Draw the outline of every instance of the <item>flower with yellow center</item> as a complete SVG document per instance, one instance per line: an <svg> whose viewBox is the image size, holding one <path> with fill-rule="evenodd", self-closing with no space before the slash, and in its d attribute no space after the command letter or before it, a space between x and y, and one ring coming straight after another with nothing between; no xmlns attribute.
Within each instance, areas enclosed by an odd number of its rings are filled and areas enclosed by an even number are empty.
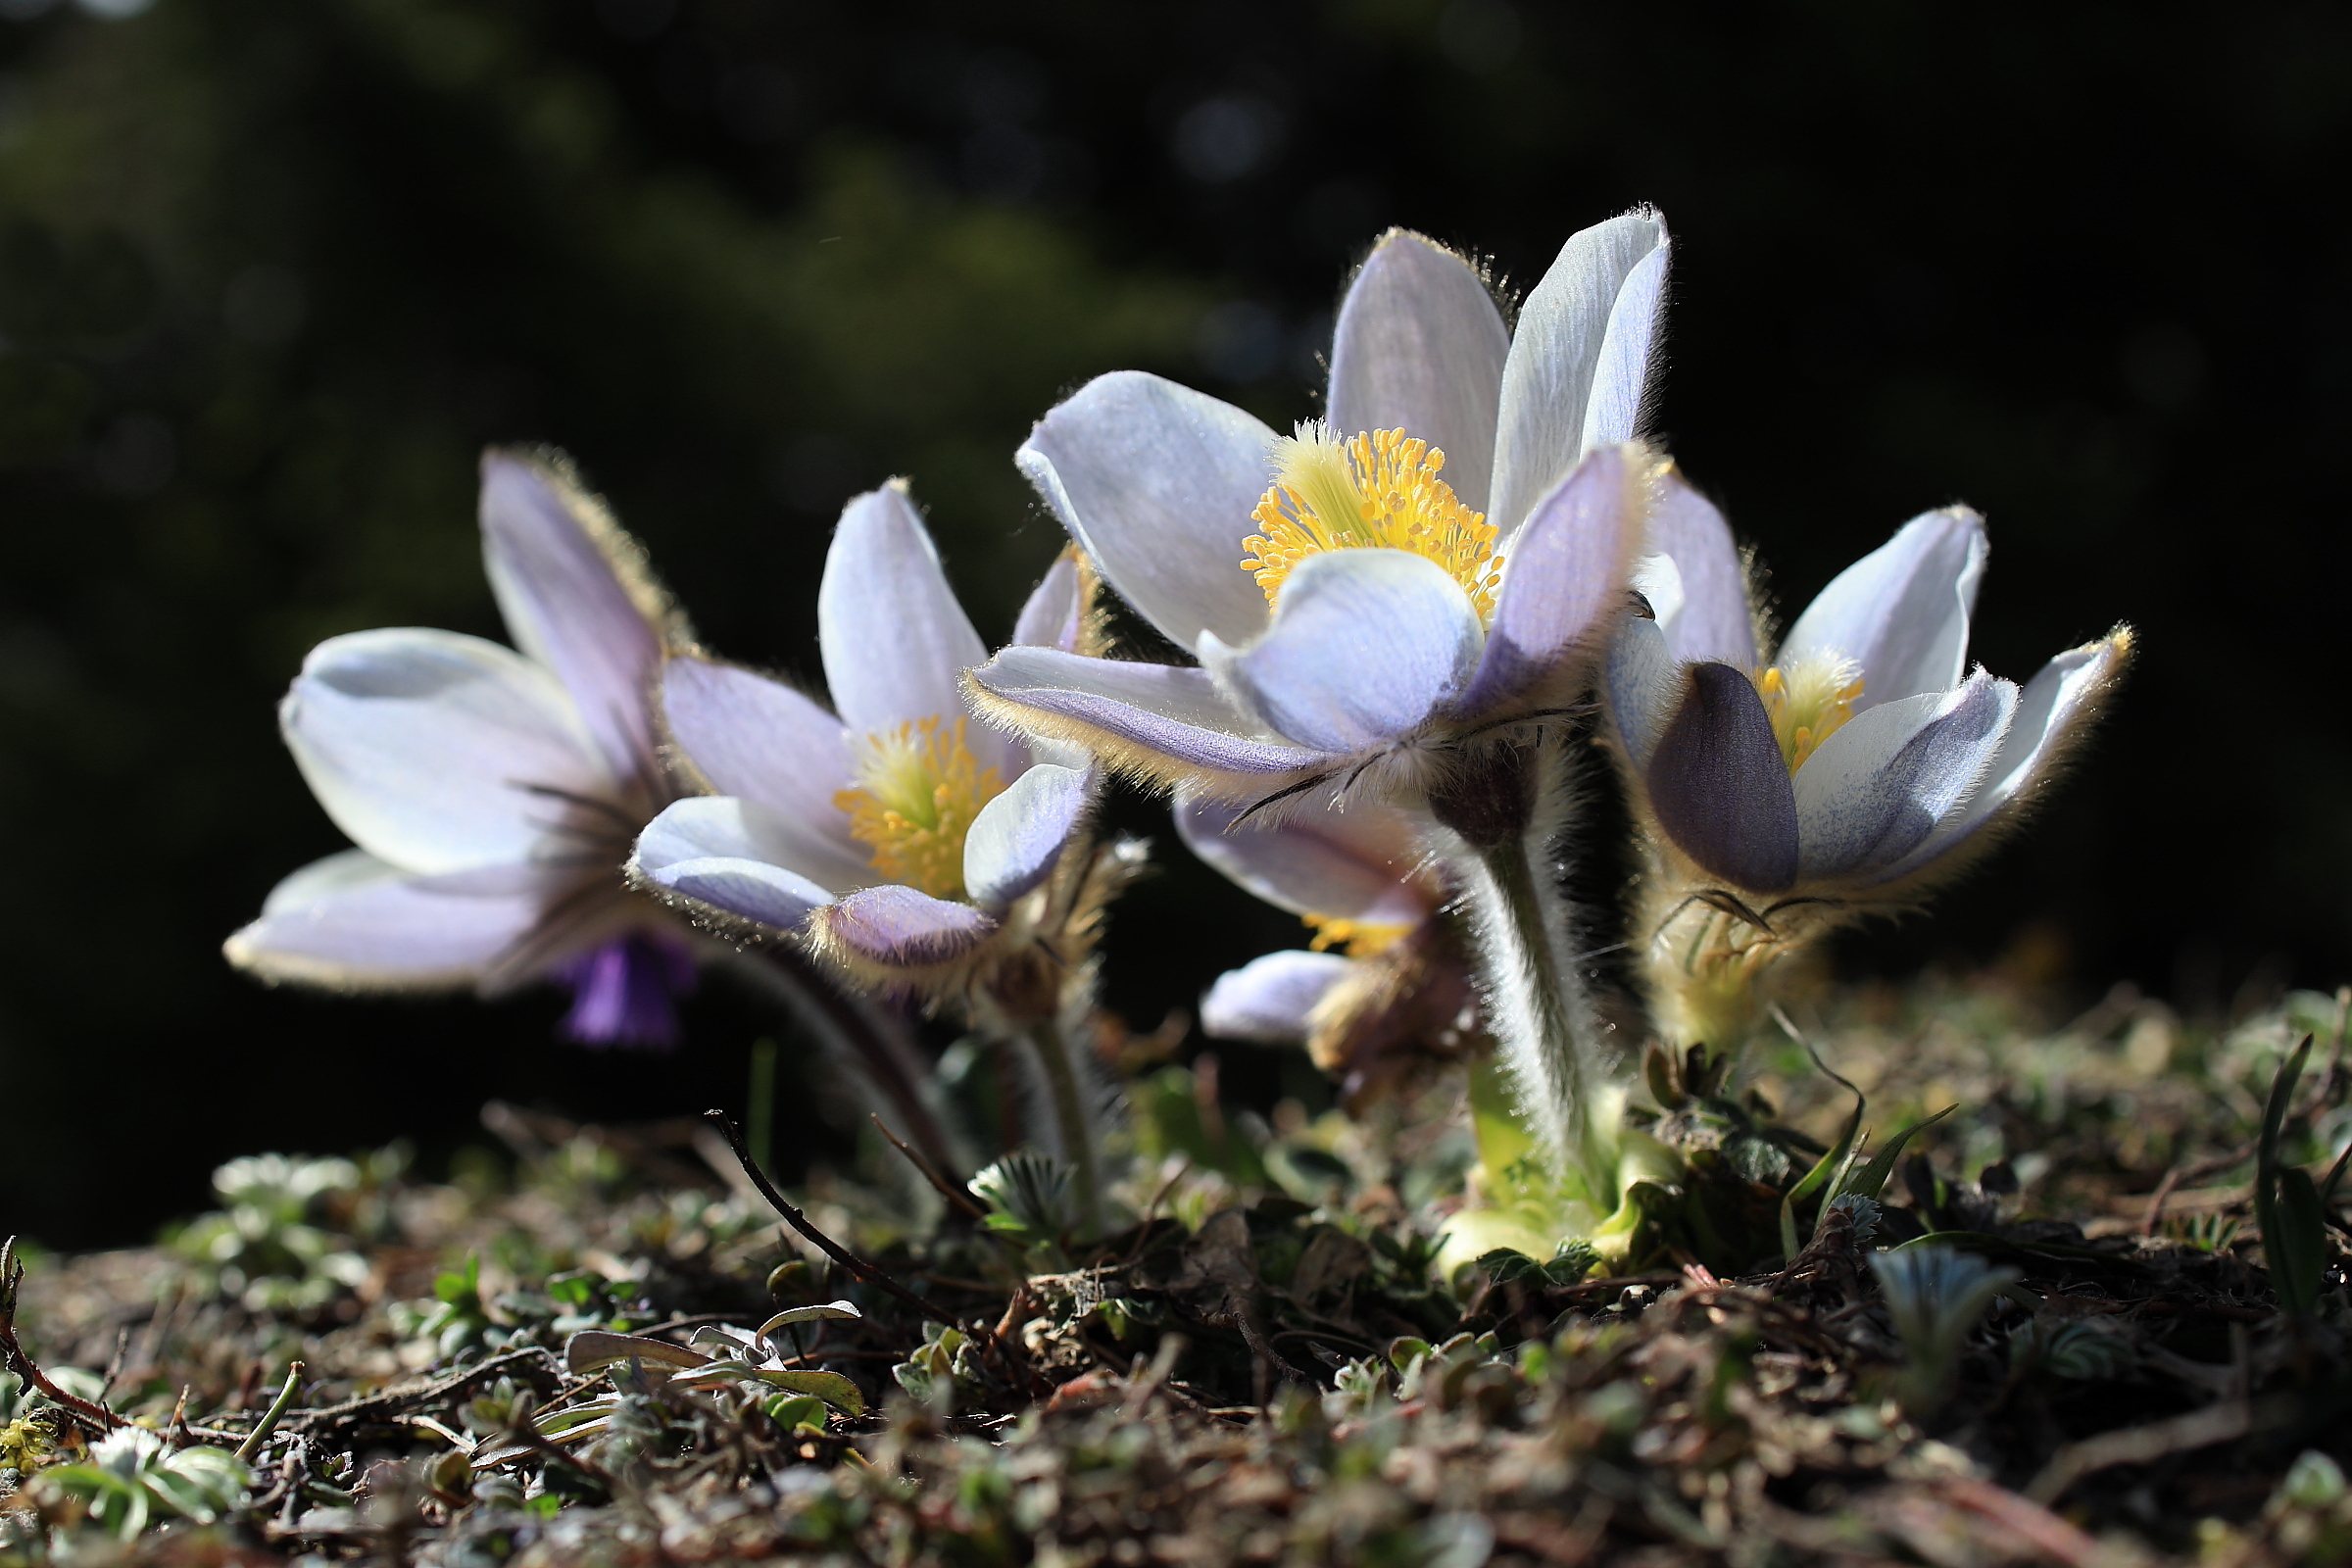
<svg viewBox="0 0 2352 1568"><path fill-rule="evenodd" d="M871 866L882 880L912 886L937 899L964 898L963 860L966 835L982 808L1004 789L996 767L980 765L965 740L966 719L960 715L948 727L936 716L864 736L858 746L855 785L835 792L832 804L850 816L850 835L871 849Z"/></svg>
<svg viewBox="0 0 2352 1568"><path fill-rule="evenodd" d="M1309 942L1309 951L1318 953L1337 950L1351 957L1367 957L1384 951L1412 928L1409 923L1371 921L1307 912L1300 918L1314 934Z"/></svg>
<svg viewBox="0 0 2352 1568"><path fill-rule="evenodd" d="M1865 680L1859 663L1833 651L1819 650L1766 668L1753 678L1788 772L1793 775L1826 738L1853 717L1854 704L1864 693Z"/></svg>
<svg viewBox="0 0 2352 1568"><path fill-rule="evenodd" d="M1277 477L1251 514L1264 532L1243 540L1250 555L1240 565L1253 574L1271 606L1294 566L1311 553L1349 548L1400 549L1438 564L1463 588L1483 621L1491 620L1503 559L1494 553L1497 529L1460 500L1442 476L1446 455L1400 428L1363 432L1345 440L1320 421L1308 420L1277 448Z"/></svg>

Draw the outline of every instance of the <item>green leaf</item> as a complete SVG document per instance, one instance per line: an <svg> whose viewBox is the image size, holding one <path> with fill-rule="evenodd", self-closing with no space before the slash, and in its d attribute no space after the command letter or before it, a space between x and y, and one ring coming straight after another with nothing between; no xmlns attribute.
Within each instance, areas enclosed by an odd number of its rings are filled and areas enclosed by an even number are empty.
<svg viewBox="0 0 2352 1568"><path fill-rule="evenodd" d="M651 1338L587 1329L571 1336L565 1345L565 1364L576 1375L590 1375L631 1358L653 1365L676 1369L703 1367L711 1359L703 1353Z"/></svg>
<svg viewBox="0 0 2352 1568"><path fill-rule="evenodd" d="M1919 1132L1949 1115L1957 1106L1951 1105L1910 1125L1893 1136L1850 1181L1841 1181L1824 1200L1848 1194L1878 1200L1909 1140Z"/></svg>
<svg viewBox="0 0 2352 1568"><path fill-rule="evenodd" d="M824 1401L810 1395L778 1394L765 1400L762 1407L768 1415L788 1432L796 1432L805 1427L823 1432L826 1420Z"/></svg>
<svg viewBox="0 0 2352 1568"><path fill-rule="evenodd" d="M841 1374L818 1370L760 1370L756 1375L761 1380L788 1393L812 1396L852 1416L864 1414L866 1407L862 1395L855 1383Z"/></svg>
<svg viewBox="0 0 2352 1568"><path fill-rule="evenodd" d="M832 1302L793 1307L777 1314L762 1324L758 1333L763 1339L778 1329L806 1322L829 1319L859 1319L863 1314L849 1300L837 1300Z"/></svg>
<svg viewBox="0 0 2352 1568"><path fill-rule="evenodd" d="M2266 1261L2270 1261L2275 1286L2282 1306L2300 1316L2313 1312L2319 1298L2327 1251L2324 1212L2316 1187L2307 1171L2288 1164L2278 1172L2278 1251L2271 1253L2266 1240Z"/></svg>
<svg viewBox="0 0 2352 1568"><path fill-rule="evenodd" d="M1817 1067L1855 1093L1856 1103L1842 1133L1834 1145L1784 1197L1780 1218L1785 1259L1793 1258L1800 1249L1795 1220L1795 1204L1822 1186L1846 1157L1854 1144L1866 1106L1865 1098L1858 1089L1827 1067L1815 1053L1814 1059Z"/></svg>
<svg viewBox="0 0 2352 1568"><path fill-rule="evenodd" d="M2290 1240L2280 1199L2285 1187L2278 1149L2295 1086L2310 1054L2314 1038L2308 1034L2276 1074L2266 1107L2258 1147L2254 1200L2266 1264L2282 1308L2300 1315L2308 1309L2297 1276L2300 1256L2295 1241ZM2313 1270L2309 1299L2316 1301L2318 1273ZM2317 1190L2310 1194L2311 1207L2318 1209Z"/></svg>

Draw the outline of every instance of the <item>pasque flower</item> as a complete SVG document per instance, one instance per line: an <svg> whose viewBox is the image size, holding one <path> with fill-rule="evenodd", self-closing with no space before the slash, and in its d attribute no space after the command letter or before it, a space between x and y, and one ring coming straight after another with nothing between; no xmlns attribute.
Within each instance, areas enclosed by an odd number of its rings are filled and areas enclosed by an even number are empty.
<svg viewBox="0 0 2352 1568"><path fill-rule="evenodd" d="M559 462L495 451L484 457L480 514L488 578L517 649L447 631L399 627L334 637L312 651L279 710L283 736L316 798L358 847L303 867L271 891L261 917L227 940L228 958L266 978L352 990L472 988L492 996L539 978L565 980L576 994L565 1031L586 1043L666 1044L676 1033L670 997L694 980L684 931L657 905L628 891L619 873L633 838L673 794L658 758L651 700L664 646L679 624L635 546Z"/></svg>
<svg viewBox="0 0 2352 1568"><path fill-rule="evenodd" d="M1630 618L1609 651L1606 684L1617 736L1653 833L1652 919L1662 928L1683 914L1715 924L1720 944L1689 951L1744 971L1794 938L1864 911L1904 906L1988 843L2043 791L2126 666L2132 643L2128 627L2056 657L2022 688L1966 663L1970 618L1987 556L1984 522L1965 507L1928 512L1834 579L1800 614L1769 657L1759 649L1740 559L1720 514L1678 476L1667 477L1651 519L1651 549L1635 575L1648 613Z"/></svg>
<svg viewBox="0 0 2352 1568"><path fill-rule="evenodd" d="M975 707L998 724L1084 747L1136 776L1239 801L1257 801L1330 778L1407 804L1446 770L1465 741L1556 706L1565 657L1615 610L1638 532L1648 461L1635 446L1667 260L1663 221L1639 212L1578 234L1528 299L1514 334L1471 265L1414 234L1391 232L1349 284L1336 329L1327 416L1284 440L1244 411L1149 374L1125 371L1098 377L1043 419L1015 459L1113 590L1197 662L1199 667L1108 661L1050 648L1011 648L972 673Z"/></svg>

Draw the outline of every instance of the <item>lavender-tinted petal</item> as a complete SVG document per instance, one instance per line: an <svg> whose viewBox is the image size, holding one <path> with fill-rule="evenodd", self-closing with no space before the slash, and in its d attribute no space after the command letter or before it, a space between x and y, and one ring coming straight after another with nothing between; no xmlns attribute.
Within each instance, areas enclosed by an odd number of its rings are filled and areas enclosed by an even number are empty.
<svg viewBox="0 0 2352 1568"><path fill-rule="evenodd" d="M1753 627L1739 551L1720 512L1676 472L1668 471L1655 498L1648 521L1648 548L1673 560L1683 595L1680 610L1671 619L1660 610L1659 624L1675 657L1681 660L1712 660L1745 669L1758 665Z"/></svg>
<svg viewBox="0 0 2352 1568"><path fill-rule="evenodd" d="M1038 885L1052 871L1077 822L1093 802L1093 781L1090 771L1051 764L1031 766L1004 791L982 808L966 834L963 857L963 882L970 902L987 908L1001 908Z"/></svg>
<svg viewBox="0 0 2352 1568"><path fill-rule="evenodd" d="M572 957L550 974L574 988L574 1003L559 1029L568 1040L593 1047L619 1046L663 1049L676 1045L679 1030L673 998L694 991L697 976L685 944L665 934L637 930Z"/></svg>
<svg viewBox="0 0 2352 1568"><path fill-rule="evenodd" d="M1081 607L1077 564L1067 551L1056 558L1023 606L1011 639L1011 646L1041 646L1074 652L1080 628Z"/></svg>
<svg viewBox="0 0 2352 1568"><path fill-rule="evenodd" d="M1985 566L1987 546L1983 518L1966 508L1949 508L1917 516L1886 544L1836 577L1800 615L1784 640L1777 662L1785 665L1813 653L1832 652L1861 662L1865 684L1855 711L1922 692L1950 690L1964 677L1971 612Z"/></svg>
<svg viewBox="0 0 2352 1568"><path fill-rule="evenodd" d="M996 929L994 917L973 906L937 899L904 885L883 885L860 891L826 907L816 917L829 939L868 961L890 966L920 967L951 961L972 951Z"/></svg>
<svg viewBox="0 0 2352 1568"><path fill-rule="evenodd" d="M1439 898L1421 870L1424 857L1412 818L1402 811L1358 799L1340 809L1329 790L1276 819L1266 812L1236 822L1246 808L1180 791L1172 808L1179 836L1194 853L1238 885L1269 903L1293 912L1382 924L1408 924L1426 917Z"/></svg>
<svg viewBox="0 0 2352 1568"><path fill-rule="evenodd" d="M1682 700L1658 735L1645 779L1651 808L1669 839L1704 871L1740 889L1768 894L1783 891L1795 881L1800 845L1794 796L1771 722L1747 674L1717 662L1699 662L1684 669Z"/></svg>
<svg viewBox="0 0 2352 1568"><path fill-rule="evenodd" d="M1483 513L1487 506L1503 366L1509 350L1510 336L1483 279L1462 259L1415 233L1394 229L1380 241L1348 286L1336 325L1328 402L1330 423L1341 436L1400 427L1445 452L1445 477L1464 504Z"/></svg>
<svg viewBox="0 0 2352 1568"><path fill-rule="evenodd" d="M602 800L611 793L611 780L564 689L546 668L498 644L438 630L391 629L338 636L313 650L279 710L282 734L313 792L337 825L362 848L410 872L434 873L527 860L575 808L564 798Z"/></svg>
<svg viewBox="0 0 2352 1568"><path fill-rule="evenodd" d="M1098 377L1046 416L1014 460L1116 592L1171 640L1192 652L1203 628L1230 642L1247 641L1263 627L1268 612L1263 595L1250 573L1242 569L1243 540L1256 530L1250 514L1271 482L1269 455L1275 434L1253 416L1216 399L1142 371L1118 371Z"/></svg>
<svg viewBox="0 0 2352 1568"><path fill-rule="evenodd" d="M869 734L935 717L950 725L963 712L959 697L960 672L985 661L987 651L947 581L935 547L902 481L856 498L845 509L828 554L818 596L819 640L829 688L847 729ZM1006 772L1011 757L1007 740L968 727L966 741L981 764Z"/></svg>
<svg viewBox="0 0 2352 1568"><path fill-rule="evenodd" d="M1048 649L1012 648L970 674L975 691L995 721L1014 724L1044 738L1085 746L1112 763L1153 776L1195 768L1231 775L1274 776L1331 765L1333 755L1269 739L1218 690L1211 676L1203 669L1089 658Z"/></svg>
<svg viewBox="0 0 2352 1568"><path fill-rule="evenodd" d="M866 861L834 854L830 846L812 843L805 825L754 802L732 795L690 795L685 800L669 802L639 835L628 864L633 872L648 875L683 860L725 859L762 860L824 887L838 890L860 887L874 879Z"/></svg>
<svg viewBox="0 0 2352 1568"><path fill-rule="evenodd" d="M633 860L630 868L633 880L656 891L699 905L719 915L748 920L783 933L797 930L813 910L829 905L833 895L813 881L779 865L750 858L715 856L669 860L655 865Z"/></svg>
<svg viewBox="0 0 2352 1568"><path fill-rule="evenodd" d="M1828 737L1793 776L1800 843L1799 876L1807 881L1854 876L1866 880L1895 863L1927 838L1968 797L1999 746L2016 707L2017 688L1981 671L1953 692L1917 694L1858 714Z"/></svg>
<svg viewBox="0 0 2352 1568"><path fill-rule="evenodd" d="M848 815L833 804L836 794L853 783L848 745L839 719L791 686L745 669L697 657L678 656L665 662L662 679L663 719L676 748L710 787L761 808L760 830L781 861L832 887L851 887L867 880L868 851L850 836Z"/></svg>
<svg viewBox="0 0 2352 1568"><path fill-rule="evenodd" d="M629 777L655 769L655 740L650 711L652 686L663 653L655 605L641 604L621 577L620 564L636 548L597 507L565 480L531 460L493 451L483 458L479 512L487 575L510 631L520 650L555 672L567 690L614 777Z"/></svg>
<svg viewBox="0 0 2352 1568"><path fill-rule="evenodd" d="M1637 263L1626 277L1611 308L1587 401L1581 442L1584 451L1633 439L1642 432L1646 414L1646 396L1654 369L1657 331L1660 323L1669 257L1661 221L1660 244Z"/></svg>
<svg viewBox="0 0 2352 1568"><path fill-rule="evenodd" d="M1644 259L1666 246L1664 222L1653 213L1641 211L1614 219L1572 236L1523 307L1504 369L1489 517L1501 530L1506 554L1510 536L1535 506L1581 459L1595 372L1612 330L1612 316L1628 281ZM1619 335L1626 346L1612 358L1613 365L1631 353L1634 340L1630 318Z"/></svg>
<svg viewBox="0 0 2352 1568"><path fill-rule="evenodd" d="M1445 569L1424 557L1400 550L1363 548L1310 554L1293 568L1283 586L1271 626L1252 646L1234 649L1207 633L1200 642L1201 663L1240 704L1286 739L1326 752L1345 753L1376 747L1411 731L1460 692L1478 663L1482 636L1476 613L1463 590Z"/></svg>
<svg viewBox="0 0 2352 1568"><path fill-rule="evenodd" d="M352 850L310 864L283 880L266 902L263 915L231 936L223 949L231 962L267 978L356 990L470 985L529 933L539 918L542 899L534 889L494 896L450 891L361 852Z"/></svg>
<svg viewBox="0 0 2352 1568"><path fill-rule="evenodd" d="M1486 711L1539 685L1583 652L1594 654L1624 609L1631 558L1642 539L1643 510L1638 449L1611 447L1592 452L1538 507L1510 548L1503 584L1464 709L1472 712Z"/></svg>
<svg viewBox="0 0 2352 1568"><path fill-rule="evenodd" d="M1645 772L1660 735L1682 701L1684 690L1680 674L1680 665L1655 620L1628 614L1610 642L1604 664L1604 684L1612 725L1636 772Z"/></svg>
<svg viewBox="0 0 2352 1568"><path fill-rule="evenodd" d="M1295 1044L1308 1037L1311 1010L1348 971L1353 961L1338 954L1286 950L1262 956L1239 969L1222 974L1201 1001L1200 1022L1208 1037L1272 1044Z"/></svg>

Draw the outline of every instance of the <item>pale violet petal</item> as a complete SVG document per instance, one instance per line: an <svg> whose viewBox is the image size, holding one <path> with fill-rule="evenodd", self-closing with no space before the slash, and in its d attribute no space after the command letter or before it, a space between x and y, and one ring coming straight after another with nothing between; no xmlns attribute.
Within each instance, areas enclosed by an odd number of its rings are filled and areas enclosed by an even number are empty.
<svg viewBox="0 0 2352 1568"><path fill-rule="evenodd" d="M1667 271L1668 250L1662 235L1659 247L1642 258L1627 275L1612 307L1586 406L1581 444L1583 451L1631 440L1642 432L1646 416L1646 396L1654 374L1657 342Z"/></svg>
<svg viewBox="0 0 2352 1568"><path fill-rule="evenodd" d="M1628 584L1642 600L1650 612L1649 617L1671 641L1686 605L1686 594L1680 570L1672 555L1655 552L1637 559Z"/></svg>
<svg viewBox="0 0 2352 1568"><path fill-rule="evenodd" d="M1646 771L1658 738L1682 695L1678 662L1658 625L1645 617L1628 615L1611 641L1604 664L1604 682L1612 724L1636 772Z"/></svg>
<svg viewBox="0 0 2352 1568"><path fill-rule="evenodd" d="M669 804L638 837L630 869L651 876L678 862L710 858L749 859L772 864L836 893L872 883L874 875L862 857L851 858L830 845L815 841L803 822L741 797L710 796L685 798Z"/></svg>
<svg viewBox="0 0 2352 1568"><path fill-rule="evenodd" d="M694 656L676 656L666 662L662 676L663 721L674 746L710 789L762 807L774 831L793 846L786 862L831 887L853 887L870 880L867 849L850 836L848 815L835 805L835 795L854 783L848 745L840 720L807 696L784 683L739 667Z"/></svg>
<svg viewBox="0 0 2352 1568"><path fill-rule="evenodd" d="M1381 745L1410 732L1459 693L1478 664L1482 636L1476 612L1453 576L1429 559L1400 550L1362 548L1309 554L1290 571L1266 633L1248 648L1229 648L1209 633L1200 640L1201 663L1238 702L1286 739L1322 751L1346 754Z"/></svg>
<svg viewBox="0 0 2352 1568"><path fill-rule="evenodd" d="M1057 557L1023 606L1011 639L1011 645L1051 647L1074 652L1080 628L1081 605L1076 562L1067 552Z"/></svg>
<svg viewBox="0 0 2352 1568"><path fill-rule="evenodd" d="M479 514L487 575L510 631L521 651L554 671L568 691L615 778L658 772L651 713L652 689L662 656L662 635L620 578L617 563L636 549L599 508L566 479L531 460L494 450L483 458Z"/></svg>
<svg viewBox="0 0 2352 1568"><path fill-rule="evenodd" d="M1173 642L1193 652L1203 629L1233 644L1254 638L1267 619L1266 599L1251 573L1242 569L1243 540L1257 530L1250 514L1272 481L1269 455L1275 432L1240 409L1147 372L1119 371L1098 377L1046 416L1014 461L1116 592Z"/></svg>
<svg viewBox="0 0 2352 1568"><path fill-rule="evenodd" d="M1204 1034L1213 1038L1272 1044L1296 1044L1308 1037L1312 1009L1348 971L1354 961L1339 954L1287 950L1262 956L1241 968L1222 974L1201 1001L1200 1024Z"/></svg>
<svg viewBox="0 0 2352 1568"><path fill-rule="evenodd" d="M1800 847L1799 877L1805 881L1870 877L1898 861L1921 843L1967 799L1998 748L2016 708L2017 688L1981 672L1950 692L1915 694L1859 713L1827 737L1793 776Z"/></svg>
<svg viewBox="0 0 2352 1568"><path fill-rule="evenodd" d="M1198 857L1254 896L1290 912L1379 924L1413 924L1428 916L1441 896L1424 865L1425 856L1412 818L1406 812L1361 800L1341 803L1327 790L1278 818L1264 812L1237 821L1247 808L1179 790L1172 809L1179 836Z"/></svg>
<svg viewBox="0 0 2352 1568"><path fill-rule="evenodd" d="M1718 510L1671 469L1659 488L1649 517L1648 547L1672 559L1677 571L1681 598L1680 612L1670 617L1661 610L1658 619L1674 657L1683 661L1711 660L1744 669L1756 668L1758 660L1743 569L1732 533Z"/></svg>
<svg viewBox="0 0 2352 1568"><path fill-rule="evenodd" d="M969 905L937 899L903 885L883 885L858 892L822 909L816 917L828 939L867 961L889 966L921 967L947 962L966 955L996 930L996 921L988 913Z"/></svg>
<svg viewBox="0 0 2352 1568"><path fill-rule="evenodd" d="M1645 258L1664 249L1667 239L1662 220L1645 210L1619 217L1572 236L1523 306L1504 370L1489 516L1501 532L1505 553L1510 536L1536 504L1580 460L1594 374L1611 328L1611 318L1627 280Z"/></svg>
<svg viewBox="0 0 2352 1568"><path fill-rule="evenodd" d="M1651 809L1668 838L1703 871L1737 889L1759 894L1781 893L1794 882L1798 867L1799 838L1793 791L1771 722L1747 673L1714 662L1685 665L1681 677L1682 697L1657 738L1644 779Z"/></svg>
<svg viewBox="0 0 2352 1568"><path fill-rule="evenodd" d="M573 809L564 797L602 800L612 783L564 687L548 669L496 643L433 629L389 629L339 636L314 649L280 708L281 730L308 784L336 824L361 847L407 871L428 874L529 860Z"/></svg>
<svg viewBox="0 0 2352 1568"><path fill-rule="evenodd" d="M453 890L354 850L310 864L281 881L265 903L262 916L230 937L223 951L233 963L269 979L357 990L446 987L473 984L529 935L540 918L543 898L534 890L489 895Z"/></svg>
<svg viewBox="0 0 2352 1568"><path fill-rule="evenodd" d="M1642 537L1643 499L1633 448L1609 447L1592 452L1541 503L1512 545L1495 609L1465 707L1472 712L1487 711L1532 689L1585 658L1594 655L1625 607L1629 562Z"/></svg>
<svg viewBox="0 0 2352 1568"><path fill-rule="evenodd" d="M1077 822L1093 803L1093 780L1089 771L1043 763L1029 768L1006 789L984 806L965 834L962 880L971 903L989 908L1001 908L1038 885L1052 871Z"/></svg>
<svg viewBox="0 0 2352 1568"><path fill-rule="evenodd" d="M1966 508L1948 508L1921 515L1905 525L1886 544L1837 576L1800 615L1784 640L1777 662L1785 666L1816 653L1833 653L1860 662L1865 684L1855 711L1923 692L1943 692L1957 685L1964 675L1971 614L1985 564L1987 546L1983 518Z"/></svg>
<svg viewBox="0 0 2352 1568"><path fill-rule="evenodd" d="M1380 241L1348 286L1336 324L1328 397L1329 422L1341 437L1400 427L1446 453L1444 474L1463 504L1482 513L1487 507L1503 367L1509 350L1510 336L1483 279L1464 260L1411 231L1393 230Z"/></svg>
<svg viewBox="0 0 2352 1568"><path fill-rule="evenodd" d="M779 932L792 932L801 928L812 912L829 905L832 896L814 883L783 867L756 859L714 857L682 860L641 872L642 878L660 891L722 916L747 920Z"/></svg>
<svg viewBox="0 0 2352 1568"><path fill-rule="evenodd" d="M1219 691L1205 669L1089 658L1049 649L1010 648L971 674L975 694L994 722L1012 724L1044 740L1083 746L1111 762L1150 773L1198 768L1218 774L1267 777L1331 765L1333 756L1269 737Z"/></svg>

